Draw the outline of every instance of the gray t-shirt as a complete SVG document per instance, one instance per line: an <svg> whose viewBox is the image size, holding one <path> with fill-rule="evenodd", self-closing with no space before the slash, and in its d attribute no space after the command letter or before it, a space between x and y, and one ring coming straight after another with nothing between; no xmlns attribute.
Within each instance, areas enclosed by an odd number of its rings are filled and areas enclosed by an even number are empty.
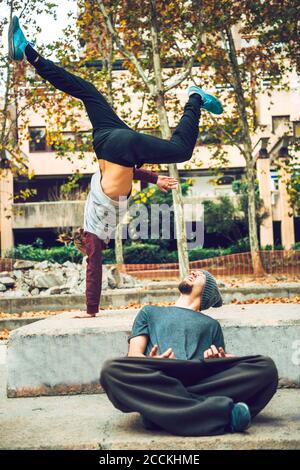
<svg viewBox="0 0 300 470"><path fill-rule="evenodd" d="M164 307L156 306L145 306L139 312L135 318L131 334L128 341L134 337L142 335L148 335L148 341L145 353L148 356L154 344L158 344L158 354L162 354L171 346L177 359L203 359L204 351L213 344L217 347L222 347L225 349L224 339L221 327L218 321L200 312L185 308L173 306Z"/></svg>
<svg viewBox="0 0 300 470"><path fill-rule="evenodd" d="M103 191L101 183L102 176L99 168L92 177L91 182L91 187L85 204L84 215L84 230L94 234L106 243L108 243L110 239L114 238L115 229L119 221L123 219L128 209L128 197L120 196L119 200L114 200L107 196Z"/></svg>

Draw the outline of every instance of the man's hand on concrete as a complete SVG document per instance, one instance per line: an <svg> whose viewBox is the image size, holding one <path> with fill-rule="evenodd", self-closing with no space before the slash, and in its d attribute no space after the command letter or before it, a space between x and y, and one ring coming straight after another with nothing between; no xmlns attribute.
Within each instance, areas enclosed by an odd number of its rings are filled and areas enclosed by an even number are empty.
<svg viewBox="0 0 300 470"><path fill-rule="evenodd" d="M163 354L159 355L157 353L158 349L158 345L155 344L152 349L149 355L149 357L158 358L163 358L174 359L175 357L174 353L172 350L172 348L168 348Z"/></svg>
<svg viewBox="0 0 300 470"><path fill-rule="evenodd" d="M204 352L204 359L219 358L226 358L235 357L234 355L225 353L224 349L221 347L217 348L215 345L211 345L211 347Z"/></svg>

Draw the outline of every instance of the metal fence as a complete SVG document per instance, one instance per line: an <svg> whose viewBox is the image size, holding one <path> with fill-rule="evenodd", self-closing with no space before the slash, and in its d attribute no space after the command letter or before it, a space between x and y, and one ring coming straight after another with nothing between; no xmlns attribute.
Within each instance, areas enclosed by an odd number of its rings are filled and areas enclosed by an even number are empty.
<svg viewBox="0 0 300 470"><path fill-rule="evenodd" d="M239 253L190 262L190 269L205 269L217 276L232 276L253 275L253 269L250 252ZM290 250L286 251L280 250L273 251L265 250L259 252L261 257L263 268L267 274L277 274L300 275L300 250ZM163 264L125 264L124 269L127 273L139 278L178 278L179 274L179 267L178 263L165 263Z"/></svg>
<svg viewBox="0 0 300 470"><path fill-rule="evenodd" d="M190 262L190 269L205 269L217 276L234 276L253 275L253 270L250 252L245 252L199 260ZM275 250L273 251L265 250L259 252L261 257L263 268L267 274L300 275L300 250ZM178 263L155 263L153 264L126 264L122 266L122 270L127 273L139 278L153 278L157 279L170 278L179 278L179 267ZM7 271L11 271L16 260L8 258L0 258L0 272Z"/></svg>
<svg viewBox="0 0 300 470"><path fill-rule="evenodd" d="M7 258L0 258L0 272L8 271L12 271L13 269L13 265L16 260L15 259Z"/></svg>

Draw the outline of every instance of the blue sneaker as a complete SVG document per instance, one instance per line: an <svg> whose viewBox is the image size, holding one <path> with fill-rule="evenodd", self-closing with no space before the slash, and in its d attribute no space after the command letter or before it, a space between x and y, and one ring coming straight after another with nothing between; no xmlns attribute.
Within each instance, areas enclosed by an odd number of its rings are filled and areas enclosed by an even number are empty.
<svg viewBox="0 0 300 470"><path fill-rule="evenodd" d="M244 431L250 426L251 422L251 417L250 412L248 407L245 403L241 402L237 402L233 407L231 412L230 423L230 430L232 433L237 432L242 432Z"/></svg>
<svg viewBox="0 0 300 470"><path fill-rule="evenodd" d="M202 107L210 112L214 114L222 114L223 110L222 104L220 102L217 98L205 92L200 88L194 85L188 88L188 96L192 95L194 93L198 93L201 97L203 102Z"/></svg>
<svg viewBox="0 0 300 470"><path fill-rule="evenodd" d="M21 61L22 59L23 61L25 49L29 42L26 38L19 24L19 20L17 16L13 16L12 20L9 27L8 37L9 47L9 52L8 54L10 59Z"/></svg>

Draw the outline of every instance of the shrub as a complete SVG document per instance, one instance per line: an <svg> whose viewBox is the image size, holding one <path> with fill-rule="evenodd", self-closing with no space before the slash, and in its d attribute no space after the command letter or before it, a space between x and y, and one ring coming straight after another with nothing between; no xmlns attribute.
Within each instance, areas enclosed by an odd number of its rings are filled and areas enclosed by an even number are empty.
<svg viewBox="0 0 300 470"><path fill-rule="evenodd" d="M40 261L47 260L51 262L57 262L61 264L65 262L65 261L69 261L77 263L81 262L83 257L82 253L77 250L73 244L65 246L58 247L54 247L46 249L39 247L31 245L19 244L8 253L7 256L15 259L19 259L36 261Z"/></svg>
<svg viewBox="0 0 300 470"><path fill-rule="evenodd" d="M216 248L194 248L189 251L189 260L191 261L195 261L209 258L214 257L220 256L225 254L229 254L228 249Z"/></svg>
<svg viewBox="0 0 300 470"><path fill-rule="evenodd" d="M281 245L275 245L274 247L271 245L267 245L262 248L261 249L265 251L282 250L284 250L284 247ZM300 245L299 246L300 248Z"/></svg>
<svg viewBox="0 0 300 470"><path fill-rule="evenodd" d="M104 264L114 264L116 263L115 254L115 250L110 248L104 250L102 255L103 263Z"/></svg>
<svg viewBox="0 0 300 470"><path fill-rule="evenodd" d="M72 262L78 263L82 262L83 255L77 250L73 244L45 249L41 247L41 243L35 242L37 246L20 244L10 251L7 256L12 258L36 261L40 261L47 260L51 262L57 262L61 264L68 260ZM165 248L155 244L134 242L130 245L124 245L124 255L125 263L130 264L169 263L178 263L178 255L177 251L169 251ZM240 240L227 248L194 248L188 251L190 261L196 261L221 256L249 251L249 241L247 237ZM103 251L103 264L116 264L114 249L109 248ZM300 241L293 246L294 249L300 249ZM279 245L274 249L283 249ZM271 247L265 247L268 251Z"/></svg>
<svg viewBox="0 0 300 470"><path fill-rule="evenodd" d="M246 231L246 225L245 218L241 219L240 213L236 207L231 197L226 195L227 196L221 196L216 200L210 200L204 201L204 210L205 230L207 234L213 234L218 236L220 234L231 243L242 237L242 233Z"/></svg>
<svg viewBox="0 0 300 470"><path fill-rule="evenodd" d="M134 243L131 245L125 247L124 252L124 257L125 263L143 264L150 263L163 263L168 262L167 256L168 252L165 250L161 250L158 245L150 244L138 243Z"/></svg>
<svg viewBox="0 0 300 470"><path fill-rule="evenodd" d="M232 254L237 253L246 252L250 251L250 247L249 238L247 237L245 237L240 239L229 247L228 246L229 253L227 254Z"/></svg>
<svg viewBox="0 0 300 470"><path fill-rule="evenodd" d="M125 263L130 264L168 263L178 263L178 255L177 251L169 251L165 249L161 249L158 245L142 243L134 243L130 245L124 246L124 255ZM236 252L247 251L242 249L242 243L237 247L235 246L227 248L194 248L189 251L189 260L194 261L231 254ZM115 254L113 249L108 249L103 252L103 260L104 264L111 264L115 263ZM234 251L238 249L238 251Z"/></svg>

